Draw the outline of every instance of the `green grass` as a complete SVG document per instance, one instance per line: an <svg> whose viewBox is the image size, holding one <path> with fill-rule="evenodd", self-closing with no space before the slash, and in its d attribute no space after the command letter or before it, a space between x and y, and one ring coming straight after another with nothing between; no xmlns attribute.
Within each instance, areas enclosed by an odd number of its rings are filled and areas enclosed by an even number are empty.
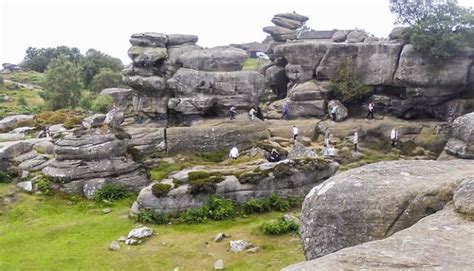
<svg viewBox="0 0 474 271"><path fill-rule="evenodd" d="M9 74L4 75L4 78L13 81L23 83L27 83L37 85L41 85L44 79L44 75L45 74L34 71L16 71Z"/></svg>
<svg viewBox="0 0 474 271"><path fill-rule="evenodd" d="M262 65L271 62L268 60L252 58L247 58L244 63L242 69L242 70L247 71L255 71L259 68L258 67Z"/></svg>
<svg viewBox="0 0 474 271"><path fill-rule="evenodd" d="M203 224L150 225L157 234L139 246L126 246L121 243L120 251L113 252L108 250L111 241L127 234L135 225L127 216L132 199L121 200L113 205L111 214L102 215L102 206L97 203L80 199L74 204L70 204L67 198L58 196L50 197L20 194L18 201L7 207L0 205L0 270L172 270L177 267L181 270L212 270L214 262L218 259L224 259L226 270L276 270L293 263L304 260L299 237L289 234L276 237L263 235L259 230L259 226L264 222L278 217L282 214L275 212L222 221L209 221ZM247 239L263 249L255 254L228 252L228 240ZM224 232L233 236L220 243L212 243L212 237L219 232ZM13 185L0 185L0 196L7 191Z"/></svg>
<svg viewBox="0 0 474 271"><path fill-rule="evenodd" d="M152 180L160 180L167 177L170 173L174 171L178 171L184 168L185 167L181 164L173 163L169 163L164 161L163 160L157 168L150 169L149 173Z"/></svg>

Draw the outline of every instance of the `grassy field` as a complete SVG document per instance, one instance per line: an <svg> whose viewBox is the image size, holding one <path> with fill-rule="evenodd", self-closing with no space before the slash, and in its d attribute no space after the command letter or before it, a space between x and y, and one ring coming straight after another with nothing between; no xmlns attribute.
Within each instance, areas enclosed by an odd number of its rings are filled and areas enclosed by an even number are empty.
<svg viewBox="0 0 474 271"><path fill-rule="evenodd" d="M31 195L20 193L15 203L0 206L0 270L173 270L177 267L181 270L212 270L216 259L224 259L226 270L277 270L289 264L304 260L302 249L299 241L299 237L291 234L276 237L263 235L259 229L261 223L278 217L282 213L275 212L224 221L209 221L203 224L150 225L157 234L139 246L126 246L121 243L121 250L114 252L107 250L111 242L127 234L136 224L128 218L128 207L133 198L114 203L109 214L102 214L103 205L81 199L72 199L67 197ZM228 251L228 240L247 239L263 249L255 254L240 253L236 254ZM224 232L233 236L220 243L214 243L211 238L219 232ZM13 185L0 184L0 197L13 189Z"/></svg>

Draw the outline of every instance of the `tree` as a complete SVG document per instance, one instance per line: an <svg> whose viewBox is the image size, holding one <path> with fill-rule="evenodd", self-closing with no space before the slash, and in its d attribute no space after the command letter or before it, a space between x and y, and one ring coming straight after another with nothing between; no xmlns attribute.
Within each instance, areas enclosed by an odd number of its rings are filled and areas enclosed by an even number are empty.
<svg viewBox="0 0 474 271"><path fill-rule="evenodd" d="M92 81L91 86L91 90L95 92L99 92L104 89L107 88L115 87L119 87L123 86L121 72L110 70L112 69L106 68L102 68Z"/></svg>
<svg viewBox="0 0 474 271"><path fill-rule="evenodd" d="M102 68L107 68L113 71L118 72L122 70L123 66L121 60L117 58L114 58L108 55L94 49L89 49L86 53L84 57L81 62L81 70L84 84L88 89L91 85L92 81Z"/></svg>
<svg viewBox="0 0 474 271"><path fill-rule="evenodd" d="M459 53L472 33L472 28L474 24L474 15L472 9L458 6L457 0L390 0L390 9L397 17L397 23L406 24L410 26L408 33L410 43L413 44L415 50L439 60L452 57Z"/></svg>
<svg viewBox="0 0 474 271"><path fill-rule="evenodd" d="M21 67L39 72L44 72L51 60L61 55L65 57L74 63L78 63L83 56L81 54L79 49L74 47L72 48L65 46L59 46L55 48L40 48L28 47L26 51L26 55L21 63Z"/></svg>
<svg viewBox="0 0 474 271"><path fill-rule="evenodd" d="M80 89L81 89L80 73L77 65L70 61L66 56L60 55L60 56L50 61L47 68L43 85L44 90L41 94L41 97L46 101L47 105L50 109L55 110L68 107L73 108L78 105L81 97Z"/></svg>
<svg viewBox="0 0 474 271"><path fill-rule="evenodd" d="M336 67L335 73L331 80L331 89L333 90L335 98L339 99L344 103L356 103L362 100L371 90L361 82L356 75L355 68L353 67L348 59L345 58L340 61Z"/></svg>

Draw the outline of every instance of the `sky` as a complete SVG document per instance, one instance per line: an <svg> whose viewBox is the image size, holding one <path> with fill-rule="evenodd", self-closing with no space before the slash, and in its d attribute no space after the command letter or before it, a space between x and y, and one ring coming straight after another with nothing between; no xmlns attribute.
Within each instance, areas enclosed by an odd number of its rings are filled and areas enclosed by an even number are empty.
<svg viewBox="0 0 474 271"><path fill-rule="evenodd" d="M278 13L295 11L311 18L306 23L310 28L318 30L345 29L362 28L378 37L387 37L394 25L395 17L389 12L389 0L239 0L208 0L204 1L176 0L151 1L137 0L86 0L82 1L72 0L0 0L0 33L1 37L0 50L0 63L20 63L28 47L54 47L62 45L79 48L83 54L90 48L96 49L122 60L126 64L131 62L126 53L130 45L128 41L132 33L149 32L156 32L168 34L193 34L199 37L198 44L204 47L256 41L262 41L267 35L261 30L265 26L270 26L273 15ZM459 0L459 5L474 7L474 0Z"/></svg>

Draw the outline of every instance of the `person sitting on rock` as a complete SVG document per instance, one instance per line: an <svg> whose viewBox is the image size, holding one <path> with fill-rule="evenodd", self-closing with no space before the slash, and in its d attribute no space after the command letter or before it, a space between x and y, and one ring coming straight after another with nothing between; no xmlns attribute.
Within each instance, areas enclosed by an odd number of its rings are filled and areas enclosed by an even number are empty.
<svg viewBox="0 0 474 271"><path fill-rule="evenodd" d="M289 116L289 105L288 100L286 100L283 108L283 113L281 117L281 119L283 119L288 120Z"/></svg>
<svg viewBox="0 0 474 271"><path fill-rule="evenodd" d="M272 149L269 156L267 160L270 162L277 162L281 160L281 156L280 155L276 150L277 149Z"/></svg>
<svg viewBox="0 0 474 271"><path fill-rule="evenodd" d="M229 110L230 120L234 120L237 113L236 110L235 106L231 106Z"/></svg>
<svg viewBox="0 0 474 271"><path fill-rule="evenodd" d="M297 127L296 127L294 124L292 128L293 136L293 140L296 142L298 135L299 132Z"/></svg>
<svg viewBox="0 0 474 271"><path fill-rule="evenodd" d="M50 133L48 125L47 127L46 125L40 133L39 133L37 137L40 138L51 138L51 134Z"/></svg>
<svg viewBox="0 0 474 271"><path fill-rule="evenodd" d="M255 119L256 109L253 107L252 107L249 112L249 114L250 120L254 121L253 120Z"/></svg>
<svg viewBox="0 0 474 271"><path fill-rule="evenodd" d="M230 158L235 160L236 159L238 158L239 154L238 148L235 145L230 151L229 156Z"/></svg>
<svg viewBox="0 0 474 271"><path fill-rule="evenodd" d="M394 127L391 132L390 138L391 140L391 146L393 147L395 146L397 141L398 141L399 134L397 129L398 128Z"/></svg>
<svg viewBox="0 0 474 271"><path fill-rule="evenodd" d="M336 121L337 117L336 119L337 115L336 117L337 111L337 107L338 109L337 105L335 105L331 108L330 113L331 119L334 121Z"/></svg>

